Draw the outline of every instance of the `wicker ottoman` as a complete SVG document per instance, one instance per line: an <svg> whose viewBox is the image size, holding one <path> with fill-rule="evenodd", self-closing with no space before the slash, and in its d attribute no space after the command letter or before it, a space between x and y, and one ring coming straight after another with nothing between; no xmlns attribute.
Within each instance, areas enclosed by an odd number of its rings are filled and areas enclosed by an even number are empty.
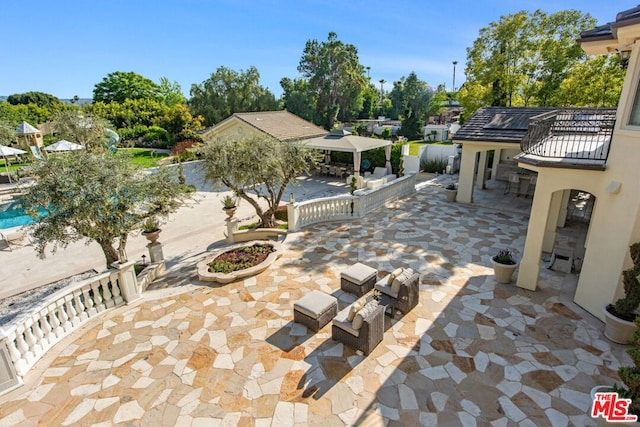
<svg viewBox="0 0 640 427"><path fill-rule="evenodd" d="M367 293L372 290L377 279L377 270L361 263L357 263L344 270L341 274L341 288L343 291L351 293L359 297Z"/></svg>
<svg viewBox="0 0 640 427"><path fill-rule="evenodd" d="M330 320L334 318L338 311L337 298L320 291L314 290L309 293L293 304L294 310L294 321L305 325L314 331L317 331L326 325Z"/></svg>

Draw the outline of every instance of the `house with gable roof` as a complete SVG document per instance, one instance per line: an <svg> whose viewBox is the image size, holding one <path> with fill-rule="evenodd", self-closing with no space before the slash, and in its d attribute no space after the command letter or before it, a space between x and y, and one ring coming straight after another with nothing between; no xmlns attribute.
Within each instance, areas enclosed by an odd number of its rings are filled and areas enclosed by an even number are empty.
<svg viewBox="0 0 640 427"><path fill-rule="evenodd" d="M201 132L201 136L205 142L210 141L217 137L236 137L269 136L281 141L287 141L300 140L322 136L329 134L326 130L285 110L280 111L251 112L239 113L235 113L219 123Z"/></svg>

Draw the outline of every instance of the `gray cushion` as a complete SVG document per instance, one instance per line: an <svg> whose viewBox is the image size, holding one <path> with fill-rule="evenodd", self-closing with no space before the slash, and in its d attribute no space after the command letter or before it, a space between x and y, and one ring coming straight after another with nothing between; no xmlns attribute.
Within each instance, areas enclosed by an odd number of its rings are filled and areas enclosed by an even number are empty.
<svg viewBox="0 0 640 427"><path fill-rule="evenodd" d="M375 284L374 289L378 290L381 292L394 298L398 297L399 288L394 292L392 286L389 286L388 283L390 276L387 276L381 279Z"/></svg>
<svg viewBox="0 0 640 427"><path fill-rule="evenodd" d="M347 307L339 312L333 319L333 325L334 325L344 330L357 338L359 335L359 330L354 329L351 322L347 321L348 314L350 310L350 307Z"/></svg>
<svg viewBox="0 0 640 427"><path fill-rule="evenodd" d="M361 263L357 263L344 270L341 274L341 278L347 279L348 281L353 283L359 285L363 284L373 276L377 275L377 270Z"/></svg>
<svg viewBox="0 0 640 427"><path fill-rule="evenodd" d="M294 303L294 309L308 316L316 319L323 313L330 309L333 305L337 305L337 299L333 296L317 290L314 290L307 294L299 300Z"/></svg>

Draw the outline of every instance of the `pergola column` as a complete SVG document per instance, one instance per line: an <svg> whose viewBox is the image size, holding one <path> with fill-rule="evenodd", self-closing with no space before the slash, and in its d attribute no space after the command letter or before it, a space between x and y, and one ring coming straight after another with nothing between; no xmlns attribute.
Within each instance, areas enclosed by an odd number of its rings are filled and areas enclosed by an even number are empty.
<svg viewBox="0 0 640 427"><path fill-rule="evenodd" d="M385 167L387 168L387 174L392 174L391 157L391 145L388 145L384 147L385 151L386 161Z"/></svg>
<svg viewBox="0 0 640 427"><path fill-rule="evenodd" d="M486 189L485 182L486 173L487 165L488 153L486 150L480 152L479 160L478 164L476 180L476 188L481 189Z"/></svg>
<svg viewBox="0 0 640 427"><path fill-rule="evenodd" d="M496 180L498 169L498 165L500 161L501 153L501 149L495 149L493 159L491 173L491 180Z"/></svg>

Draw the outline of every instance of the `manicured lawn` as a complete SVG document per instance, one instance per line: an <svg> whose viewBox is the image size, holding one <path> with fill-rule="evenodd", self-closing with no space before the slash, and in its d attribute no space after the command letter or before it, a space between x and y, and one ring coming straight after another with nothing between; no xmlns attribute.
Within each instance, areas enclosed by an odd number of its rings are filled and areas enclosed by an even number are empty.
<svg viewBox="0 0 640 427"><path fill-rule="evenodd" d="M30 162L26 162L18 163L13 160L9 162L9 168L8 168L10 172L16 172L19 168L31 165L31 163ZM0 158L0 173L6 172L8 170L5 166L5 160L6 159Z"/></svg>
<svg viewBox="0 0 640 427"><path fill-rule="evenodd" d="M417 140L419 141L409 141L410 147L409 154L413 156L417 156L419 152L419 148L422 146L429 144L436 145L445 145L449 146L454 144L451 142L426 142L422 140Z"/></svg>
<svg viewBox="0 0 640 427"><path fill-rule="evenodd" d="M135 164L143 168L149 168L156 167L159 160L169 155L166 153L155 153L154 149L138 148L121 148L117 151L127 153L131 156L131 161Z"/></svg>

